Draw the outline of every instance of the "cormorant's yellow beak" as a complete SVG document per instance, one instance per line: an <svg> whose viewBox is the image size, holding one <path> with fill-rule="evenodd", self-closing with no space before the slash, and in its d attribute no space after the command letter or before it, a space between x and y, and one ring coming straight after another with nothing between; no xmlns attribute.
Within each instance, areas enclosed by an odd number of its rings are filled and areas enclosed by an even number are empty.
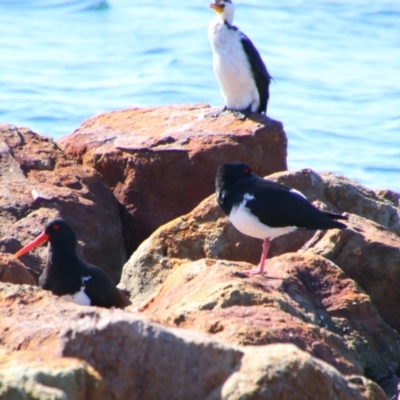
<svg viewBox="0 0 400 400"><path fill-rule="evenodd" d="M208 6L218 13L223 13L224 9L224 6L219 4L213 3L212 3Z"/></svg>

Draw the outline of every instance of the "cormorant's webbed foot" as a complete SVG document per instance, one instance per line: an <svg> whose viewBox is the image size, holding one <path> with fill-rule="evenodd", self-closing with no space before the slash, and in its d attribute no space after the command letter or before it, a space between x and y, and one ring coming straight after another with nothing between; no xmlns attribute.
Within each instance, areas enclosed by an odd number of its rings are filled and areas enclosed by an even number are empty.
<svg viewBox="0 0 400 400"><path fill-rule="evenodd" d="M232 110L233 115L240 120L243 121L250 115L252 114L251 105L249 105L246 109L242 110Z"/></svg>
<svg viewBox="0 0 400 400"><path fill-rule="evenodd" d="M228 111L229 111L225 105L222 109L216 112L212 112L205 115L205 117L208 117L217 118L222 115L226 113Z"/></svg>
<svg viewBox="0 0 400 400"><path fill-rule="evenodd" d="M205 117L211 117L216 118L223 115L227 113L232 113L235 117L242 121L244 121L248 116L252 114L251 105L246 108L247 109L240 110L236 110L230 109L226 106L225 106L220 110L216 112L212 112L205 115Z"/></svg>

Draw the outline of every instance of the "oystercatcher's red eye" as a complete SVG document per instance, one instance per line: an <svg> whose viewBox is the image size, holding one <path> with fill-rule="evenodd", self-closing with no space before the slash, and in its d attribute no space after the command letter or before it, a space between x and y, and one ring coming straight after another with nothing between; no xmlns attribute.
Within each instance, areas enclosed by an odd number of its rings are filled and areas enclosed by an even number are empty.
<svg viewBox="0 0 400 400"><path fill-rule="evenodd" d="M251 171L247 168L246 168L242 171L246 174L247 174Z"/></svg>
<svg viewBox="0 0 400 400"><path fill-rule="evenodd" d="M59 225L54 225L53 228L53 230L56 230L54 231L59 230L60 226L59 228Z"/></svg>

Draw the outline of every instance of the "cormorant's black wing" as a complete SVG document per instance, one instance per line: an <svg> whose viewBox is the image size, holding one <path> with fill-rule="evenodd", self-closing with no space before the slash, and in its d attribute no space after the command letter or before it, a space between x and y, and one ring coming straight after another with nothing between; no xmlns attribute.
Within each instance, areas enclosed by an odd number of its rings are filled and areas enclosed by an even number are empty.
<svg viewBox="0 0 400 400"><path fill-rule="evenodd" d="M260 103L259 107L257 111L260 113L266 113L267 105L269 98L269 86L272 78L268 72L266 67L258 51L253 44L249 38L244 34L240 32L241 43L249 61L259 94L260 99Z"/></svg>

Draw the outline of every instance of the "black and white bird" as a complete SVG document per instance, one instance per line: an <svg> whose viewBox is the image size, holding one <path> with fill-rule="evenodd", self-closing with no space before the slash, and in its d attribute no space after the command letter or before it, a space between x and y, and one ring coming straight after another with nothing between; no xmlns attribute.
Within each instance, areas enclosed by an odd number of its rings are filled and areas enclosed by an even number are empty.
<svg viewBox="0 0 400 400"><path fill-rule="evenodd" d="M218 15L209 23L208 36L212 47L214 72L219 83L225 102L225 107L213 116L217 116L226 110L231 111L238 115L242 114L244 118L253 112L266 113L269 96L269 88L271 77L258 51L248 37L232 24L234 15L234 6L231 0L217 0L209 5Z"/></svg>
<svg viewBox="0 0 400 400"><path fill-rule="evenodd" d="M263 249L261 258L258 268L246 271L249 276L263 273L270 243L270 240L298 229L309 230L344 229L346 225L335 220L347 220L346 216L336 214L320 210L311 204L302 193L278 183L264 179L252 173L251 169L246 163L239 163L223 164L219 166L216 177L216 196L219 205L234 226L243 234L263 240Z"/></svg>
<svg viewBox="0 0 400 400"><path fill-rule="evenodd" d="M130 302L124 292L117 288L103 270L95 266L85 262L78 258L76 251L77 240L74 232L70 226L62 219L54 219L47 224L43 233L16 253L15 256L20 257L42 243L49 242L48 249L48 254L46 266L42 274L39 279L39 285L42 289L51 291L54 294L72 302L82 305L89 305L109 308L113 307L122 308L130 304Z"/></svg>

